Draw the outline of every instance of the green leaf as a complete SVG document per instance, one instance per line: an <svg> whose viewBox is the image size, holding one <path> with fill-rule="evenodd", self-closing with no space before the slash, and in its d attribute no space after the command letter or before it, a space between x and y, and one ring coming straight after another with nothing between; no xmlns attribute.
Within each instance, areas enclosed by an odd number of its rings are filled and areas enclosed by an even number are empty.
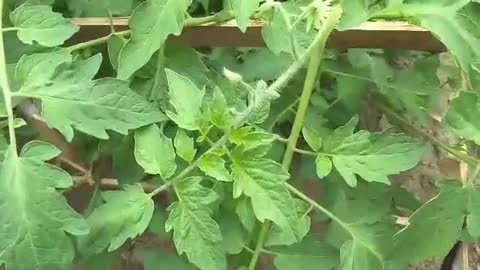
<svg viewBox="0 0 480 270"><path fill-rule="evenodd" d="M232 117L225 98L222 92L219 88L215 88L213 95L213 99L209 105L209 108L208 108L210 120L216 127L223 129L227 129L232 120Z"/></svg>
<svg viewBox="0 0 480 270"><path fill-rule="evenodd" d="M298 223L298 219L295 207L295 202L294 200L284 185L285 181L289 178L288 172L279 164L272 160L263 158L239 159L233 155L233 162L231 166L234 183L233 197L237 198L244 194L250 198L252 203L254 213L258 220L263 222L267 219L272 221L276 224L283 230L294 235L297 239L299 238L296 234Z"/></svg>
<svg viewBox="0 0 480 270"><path fill-rule="evenodd" d="M438 38L459 61L461 66L465 70L470 70L472 62L479 57L479 53L477 49L480 45L480 40L475 29L478 29L480 22L478 19L478 13L480 9L480 4L476 3L472 3L468 0L463 0L455 1L443 0L435 1L414 0L407 1L400 5L393 7L392 11L401 13L412 22L429 30Z"/></svg>
<svg viewBox="0 0 480 270"><path fill-rule="evenodd" d="M297 215L299 218L297 221L297 225L296 230L294 235L289 231L285 231L276 225L272 226L265 242L265 246L287 245L291 245L298 242L300 238L300 241L310 230L311 221L308 215L310 209L310 205L299 199L295 199L295 203Z"/></svg>
<svg viewBox="0 0 480 270"><path fill-rule="evenodd" d="M69 63L72 61L72 56L64 51L57 51L55 52L42 53L30 54L31 55L26 54L21 57L16 66L15 74L16 82L20 85L27 83L31 85L44 83L52 77L56 71L57 67L62 64Z"/></svg>
<svg viewBox="0 0 480 270"><path fill-rule="evenodd" d="M337 170L348 184L353 187L357 184L356 174L369 182L377 182L389 184L388 176L399 173L412 168L417 165L426 150L426 146L402 135L393 135L378 133L370 133L366 131L352 132L358 121L358 117L353 117L346 125L335 130L327 139L324 146L325 151L331 158L334 165Z"/></svg>
<svg viewBox="0 0 480 270"><path fill-rule="evenodd" d="M114 176L116 177L121 185L129 184L133 184L140 181L145 175L144 169L138 164L135 158L134 151L135 147L135 143L133 134L129 134L131 135L125 136L113 141L114 145L112 145L112 168Z"/></svg>
<svg viewBox="0 0 480 270"><path fill-rule="evenodd" d="M239 218L243 226L247 231L252 232L254 229L256 224L256 220L255 213L254 213L250 199L246 197L240 197L237 201L235 211Z"/></svg>
<svg viewBox="0 0 480 270"><path fill-rule="evenodd" d="M319 178L323 178L329 175L332 170L333 165L331 160L329 157L319 154L321 155L318 155L315 161L316 165L316 169L317 175Z"/></svg>
<svg viewBox="0 0 480 270"><path fill-rule="evenodd" d="M25 3L13 11L10 15L12 23L18 30L17 34L19 39L24 43L31 44L35 41L43 46L50 47L61 45L76 32L78 31L79 27L68 21L59 13L53 12L51 6L37 5Z"/></svg>
<svg viewBox="0 0 480 270"><path fill-rule="evenodd" d="M278 270L286 270L309 269L328 270L337 267L339 260L339 255L337 250L316 238L309 236L301 242L288 247L274 248L273 251L277 254L274 263Z"/></svg>
<svg viewBox="0 0 480 270"><path fill-rule="evenodd" d="M292 53L292 45L293 38L291 37L292 33L291 34L290 27L291 29L289 18L285 10L282 5L275 5L272 16L262 28L262 35L265 42L267 46L273 53L277 55L283 52Z"/></svg>
<svg viewBox="0 0 480 270"><path fill-rule="evenodd" d="M107 42L108 52L110 62L114 70L118 71L118 61L121 50L125 45L127 41L124 37L116 34L112 34L109 38Z"/></svg>
<svg viewBox="0 0 480 270"><path fill-rule="evenodd" d="M232 132L229 139L233 144L245 146L245 150L252 149L264 145L269 145L276 139L276 135L263 131L259 130L255 130L250 126L246 126L240 128L233 131Z"/></svg>
<svg viewBox="0 0 480 270"><path fill-rule="evenodd" d="M175 151L173 145L172 140L166 137L160 130L157 125L150 125L140 129L135 132L135 157L137 161L144 169L147 174L159 174L162 178L167 179L171 177L175 173L177 166L175 160Z"/></svg>
<svg viewBox="0 0 480 270"><path fill-rule="evenodd" d="M229 211L222 211L218 222L222 233L223 243L224 248L226 253L231 254L239 254L248 244L247 232L243 227L240 221L238 216L233 213Z"/></svg>
<svg viewBox="0 0 480 270"><path fill-rule="evenodd" d="M204 93L205 95L205 89L199 90L188 78L166 68L166 73L168 81L169 89L170 102L176 112L167 111L167 114L178 126L187 130L199 130L199 118L201 114L201 109Z"/></svg>
<svg viewBox="0 0 480 270"><path fill-rule="evenodd" d="M466 139L475 142L476 144L480 144L480 123L478 120L478 116L480 113L480 98L476 93L462 92L461 91L460 95L451 101L449 109L445 119L447 124L457 135L461 136Z"/></svg>
<svg viewBox="0 0 480 270"><path fill-rule="evenodd" d="M338 30L341 31L347 30L355 27L359 25L368 19L370 14L368 9L369 5L369 1L359 0L342 0L341 4L343 11L341 19L337 27Z"/></svg>
<svg viewBox="0 0 480 270"><path fill-rule="evenodd" d="M26 80L19 92L13 94L22 97L30 97L42 100L42 113L50 126L59 129L69 142L74 137L73 128L101 139L107 139L108 135L105 131L109 129L125 135L131 129L135 129L145 125L166 120L164 115L140 96L131 90L126 82L110 78L105 78L92 81L101 64L101 55L96 55L84 61L76 61L69 65L61 65L62 69L51 76L48 80L39 73L41 80L33 76ZM21 66L16 69L24 70ZM42 57L48 58L48 54Z"/></svg>
<svg viewBox="0 0 480 270"><path fill-rule="evenodd" d="M227 182L233 182L232 177L229 172L225 167L225 160L220 156L214 153L208 154L202 157L199 164L199 168L207 175L212 177L220 181Z"/></svg>
<svg viewBox="0 0 480 270"><path fill-rule="evenodd" d="M197 269L190 264L183 258L177 254L158 249L152 249L145 249L140 252L139 256L143 264L145 270L171 269L174 270L193 270Z"/></svg>
<svg viewBox="0 0 480 270"><path fill-rule="evenodd" d="M128 24L132 30L132 35L120 54L118 64L118 78L126 80L136 71L146 64L154 53L165 43L169 35L178 35L182 32L186 11L192 0L148 0L139 5L135 10Z"/></svg>
<svg viewBox="0 0 480 270"><path fill-rule="evenodd" d="M260 0L229 0L233 10L238 26L238 27L241 31L245 33L249 24L250 20L250 18L255 12L258 8L259 6Z"/></svg>
<svg viewBox="0 0 480 270"><path fill-rule="evenodd" d="M196 149L194 148L194 144L193 139L188 136L184 130L178 128L177 133L174 142L177 154L180 157L186 161L190 163L192 162L194 158L196 153Z"/></svg>
<svg viewBox="0 0 480 270"><path fill-rule="evenodd" d="M73 235L83 235L89 233L89 228L84 219L67 204L64 197L55 190L69 188L72 184L72 178L68 173L52 165L45 163L34 155L28 156L36 153L35 146L30 145L24 152L27 156L18 157L11 147L8 151L0 171L0 209L2 213L0 217L0 235L2 235L0 242L0 262L5 265L7 269L30 269L37 270L66 269L71 267L75 252L73 245L67 233Z"/></svg>
<svg viewBox="0 0 480 270"><path fill-rule="evenodd" d="M38 158L39 160L46 161L50 160L58 156L61 152L58 148L51 144L46 142L34 140L27 143L22 149L21 156L27 158Z"/></svg>
<svg viewBox="0 0 480 270"><path fill-rule="evenodd" d="M175 185L176 191L179 201L172 204L169 208L170 214L165 226L167 231L173 230L173 237L178 254L186 253L189 261L198 267L203 270L226 270L226 261L220 228L216 222L210 217L211 211L208 205L214 202L218 197L213 191L201 186L199 177L190 177Z"/></svg>
<svg viewBox="0 0 480 270"><path fill-rule="evenodd" d="M452 181L454 183L444 183L439 194L418 209L409 219L409 225L399 232L395 237L395 248L394 253L397 258L413 263L423 261L430 258L442 259L460 238L465 220L467 228L470 234L476 237L480 236L480 228L479 224L480 216L480 212L478 206L480 205L479 196L480 192L478 188L470 187L463 187L459 184ZM437 238L435 242L425 240Z"/></svg>
<svg viewBox="0 0 480 270"><path fill-rule="evenodd" d="M146 229L152 216L154 208L154 204L150 196L144 192L140 185L125 186L123 191L108 191L101 193L105 203L96 208L93 213L88 216L87 221L91 229L90 234L78 238L78 248L84 255L97 254L107 249L108 252L114 251L123 245L128 239L132 239L143 233Z"/></svg>

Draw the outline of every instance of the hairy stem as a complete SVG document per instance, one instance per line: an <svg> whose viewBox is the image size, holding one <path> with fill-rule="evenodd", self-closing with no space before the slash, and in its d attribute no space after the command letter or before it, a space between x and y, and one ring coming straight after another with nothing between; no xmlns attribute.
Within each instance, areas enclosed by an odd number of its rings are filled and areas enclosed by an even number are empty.
<svg viewBox="0 0 480 270"><path fill-rule="evenodd" d="M287 148L285 152L282 164L283 168L289 170L300 134L302 129L304 120L310 100L311 95L315 86L316 79L318 75L323 52L325 49L327 39L337 24L340 18L342 12L341 7L338 6L329 13L316 38L303 57L310 59L304 86L293 125L287 144ZM271 223L270 221L266 220L262 225L257 241L256 248L249 265L249 270L254 270L268 233Z"/></svg>
<svg viewBox="0 0 480 270"><path fill-rule="evenodd" d="M14 151L17 156L17 148L15 132L14 119L13 109L12 105L11 96L11 92L8 78L6 61L5 52L3 32L3 11L4 1L0 0L0 34L1 32L0 39L0 85L2 89L6 109L8 118L8 125L10 144Z"/></svg>
<svg viewBox="0 0 480 270"><path fill-rule="evenodd" d="M199 25L231 19L232 18L227 16L222 12L213 15L204 17L193 18L189 18L185 20L184 27L198 26ZM95 39L80 43L64 48L67 52L71 53L71 52L99 45L107 42L111 35L111 34L106 36ZM117 32L114 34L121 36L129 36L132 31L130 30L126 30L124 31Z"/></svg>

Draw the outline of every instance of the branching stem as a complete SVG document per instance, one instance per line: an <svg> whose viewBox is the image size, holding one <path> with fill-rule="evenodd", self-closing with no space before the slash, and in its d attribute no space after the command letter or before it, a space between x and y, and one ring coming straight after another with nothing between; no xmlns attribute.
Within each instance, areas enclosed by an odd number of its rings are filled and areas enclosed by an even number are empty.
<svg viewBox="0 0 480 270"><path fill-rule="evenodd" d="M10 144L16 155L17 153L17 148L15 132L14 117L12 103L11 93L7 71L4 42L3 32L3 11L4 1L0 0L0 34L1 32L0 39L0 85L2 89L4 100L8 118L8 125ZM8 27L4 29L9 29Z"/></svg>
<svg viewBox="0 0 480 270"><path fill-rule="evenodd" d="M304 86L293 125L287 144L287 148L285 152L282 164L283 168L289 170L300 134L302 129L304 120L310 100L311 94L315 88L315 84L319 71L320 65L325 48L327 39L339 21L342 11L340 6L336 6L328 15L323 25L316 38L305 54L303 58L309 58L309 64ZM252 256L248 270L255 270L256 265L269 231L271 223L268 219L262 225L258 238L254 254Z"/></svg>

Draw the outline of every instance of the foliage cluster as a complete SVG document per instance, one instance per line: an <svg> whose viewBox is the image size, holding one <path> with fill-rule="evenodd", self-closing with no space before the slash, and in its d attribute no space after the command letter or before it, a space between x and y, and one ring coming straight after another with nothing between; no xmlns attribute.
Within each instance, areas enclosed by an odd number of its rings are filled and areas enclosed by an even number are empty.
<svg viewBox="0 0 480 270"><path fill-rule="evenodd" d="M174 241L176 252L144 248L137 252L146 269L197 269L206 270L257 269L259 256L273 256L275 269L399 270L432 258L441 260L457 241L477 241L480 236L480 189L476 185L480 162L472 151L480 141L480 2L468 0L394 0L376 1L354 0L302 0L281 2L257 0L0 0L2 19L0 46L0 83L3 93L0 124L5 132L0 137L0 264L8 270L40 270L71 269L74 263L84 262L92 269L104 269L144 231ZM325 51L326 42L331 32L351 29L368 20L404 20L429 30L447 47L453 63L441 62L438 55L405 51L351 49L346 52ZM262 34L268 49L195 49L165 43L168 37L180 34L185 27L234 19L244 33L252 19L263 21ZM433 179L440 189L438 195L423 204L412 193L391 182L392 176L414 169L425 156L439 151L471 167L469 177ZM79 30L67 17L131 15L129 31L113 32L106 37L64 47L65 42ZM34 128L23 120L26 106L34 104L50 128L58 130L66 141L81 147L81 166L69 159L61 145L39 140ZM89 182L96 190L86 209L75 211L63 196ZM446 142L426 132L433 114L453 140ZM391 124L390 128L370 126L364 116L366 104ZM305 194L299 186L314 178L322 187L321 194ZM443 87L448 84L452 100L445 113L438 115ZM118 190L105 190L102 179L115 177L120 185ZM312 222L326 224L322 232L311 228ZM398 217L409 217L408 224L398 224ZM167 206L155 199L166 196ZM399 66L398 59L409 59L408 63ZM292 161L300 160L300 171Z"/></svg>

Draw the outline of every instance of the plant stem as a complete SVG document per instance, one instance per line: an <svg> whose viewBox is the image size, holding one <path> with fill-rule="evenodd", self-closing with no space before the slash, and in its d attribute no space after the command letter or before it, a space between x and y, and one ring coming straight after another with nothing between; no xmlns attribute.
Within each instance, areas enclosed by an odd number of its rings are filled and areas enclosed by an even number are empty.
<svg viewBox="0 0 480 270"><path fill-rule="evenodd" d="M6 109L8 118L8 124L10 144L14 151L16 156L18 154L17 151L16 138L15 134L14 117L12 104L11 97L11 92L9 84L7 70L4 44L3 29L3 11L4 1L0 0L0 34L1 32L0 39L0 85L2 89Z"/></svg>
<svg viewBox="0 0 480 270"><path fill-rule="evenodd" d="M203 17L194 18L190 18L186 19L184 23L184 27L198 26L204 24L218 21L232 19L228 15L226 16L221 12L214 15ZM110 33L109 35L95 39L80 43L64 48L67 52L71 53L71 52L99 45L107 42L111 35ZM130 30L127 30L114 33L119 36L128 36L133 32Z"/></svg>
<svg viewBox="0 0 480 270"><path fill-rule="evenodd" d="M14 27L10 27L6 28L2 28L1 32L4 33L9 32L18 31L18 28Z"/></svg>
<svg viewBox="0 0 480 270"><path fill-rule="evenodd" d="M341 7L337 5L328 15L314 41L307 51L304 57L309 58L310 59L304 86L295 118L290 135L288 139L287 146L282 163L283 168L289 171L298 140L302 129L305 116L315 84L319 72L320 65L327 40L331 32L333 31L339 20L342 12ZM255 270L256 265L272 221L266 220L262 225L257 241L256 248L249 265L249 270Z"/></svg>
<svg viewBox="0 0 480 270"><path fill-rule="evenodd" d="M459 160L464 162L474 167L480 166L480 160L454 148L446 144L434 136L426 132L420 128L411 123L396 112L384 104L380 101L376 100L374 104L389 117L403 126L403 128L426 140L435 146L454 156Z"/></svg>

